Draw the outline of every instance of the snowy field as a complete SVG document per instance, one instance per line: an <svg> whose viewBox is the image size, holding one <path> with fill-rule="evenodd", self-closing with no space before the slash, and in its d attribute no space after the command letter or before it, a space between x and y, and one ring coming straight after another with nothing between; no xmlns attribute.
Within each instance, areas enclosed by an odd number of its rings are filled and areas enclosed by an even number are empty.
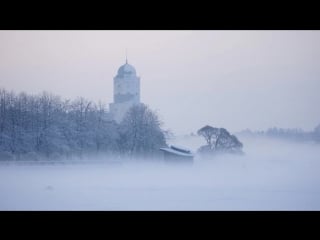
<svg viewBox="0 0 320 240"><path fill-rule="evenodd" d="M95 162L84 164L26 165L0 164L0 210L7 210L320 210L320 145L312 144L282 142L273 140L259 139L240 139L244 144L245 156L226 156L208 160L195 159L193 166L168 166L161 164L125 163L121 165ZM195 150L204 141L195 137L172 142Z"/></svg>

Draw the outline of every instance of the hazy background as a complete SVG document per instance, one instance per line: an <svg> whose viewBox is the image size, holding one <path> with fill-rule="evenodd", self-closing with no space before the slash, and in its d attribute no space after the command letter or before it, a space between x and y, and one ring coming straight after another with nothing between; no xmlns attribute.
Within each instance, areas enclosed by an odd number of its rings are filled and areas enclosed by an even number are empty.
<svg viewBox="0 0 320 240"><path fill-rule="evenodd" d="M141 79L141 101L157 110L166 127L178 134L194 132L206 124L226 128L232 132L248 128L255 130L276 126L287 128L301 128L311 131L320 121L320 93L320 31L0 31L0 86L9 90L39 93L45 90L66 98L84 97L94 101L102 101L107 104L113 101L113 79L118 69L125 61L125 49L128 48L128 60L136 69Z"/></svg>

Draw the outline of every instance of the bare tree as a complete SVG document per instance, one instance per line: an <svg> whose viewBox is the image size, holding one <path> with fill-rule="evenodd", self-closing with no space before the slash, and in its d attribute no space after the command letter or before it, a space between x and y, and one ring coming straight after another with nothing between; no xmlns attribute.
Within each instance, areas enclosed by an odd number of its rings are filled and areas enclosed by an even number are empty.
<svg viewBox="0 0 320 240"><path fill-rule="evenodd" d="M226 129L220 127L219 132L217 139L215 143L215 150L217 151L236 152L240 152L243 145L236 137L236 136L230 134Z"/></svg>
<svg viewBox="0 0 320 240"><path fill-rule="evenodd" d="M241 153L242 151L243 144L238 140L236 136L230 134L226 129L222 128L215 128L208 125L198 130L198 135L202 136L206 139L207 145L200 147L198 151L201 153L215 153L222 152Z"/></svg>
<svg viewBox="0 0 320 240"><path fill-rule="evenodd" d="M129 109L123 120L120 125L120 137L119 141L120 147L123 151L131 156L135 155L144 156L151 153L157 152L160 147L166 146L165 140L165 136L164 132L161 128L161 123L156 113L143 104L138 104L140 105L135 105Z"/></svg>
<svg viewBox="0 0 320 240"><path fill-rule="evenodd" d="M204 137L206 141L208 146L212 149L217 138L218 137L219 129L217 128L212 127L212 126L207 125L197 131L197 134Z"/></svg>

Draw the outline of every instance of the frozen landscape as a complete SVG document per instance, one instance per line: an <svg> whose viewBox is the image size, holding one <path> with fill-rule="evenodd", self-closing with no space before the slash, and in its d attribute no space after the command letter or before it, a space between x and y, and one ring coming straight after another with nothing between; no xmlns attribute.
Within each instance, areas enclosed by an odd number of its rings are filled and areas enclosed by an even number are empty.
<svg viewBox="0 0 320 240"><path fill-rule="evenodd" d="M265 139L249 139L243 139L245 156L223 156L209 160L195 158L194 166L168 166L164 164L134 162L119 164L109 164L88 159L85 164L64 164L58 163L53 165L1 164L0 169L0 210L7 210L320 210L320 148L318 144L295 143ZM198 137L182 137L170 142L188 147L194 151L204 141Z"/></svg>
<svg viewBox="0 0 320 240"><path fill-rule="evenodd" d="M320 101L320 44L320 31L200 31L181 30L177 31L146 31L142 30L124 31L76 31L15 31L0 30L0 210L286 210L320 210L320 108L316 106Z"/></svg>

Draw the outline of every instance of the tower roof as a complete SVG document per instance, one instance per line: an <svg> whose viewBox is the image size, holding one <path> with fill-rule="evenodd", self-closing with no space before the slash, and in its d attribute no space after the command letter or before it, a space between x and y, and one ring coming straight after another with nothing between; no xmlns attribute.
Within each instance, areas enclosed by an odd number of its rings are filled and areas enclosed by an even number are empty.
<svg viewBox="0 0 320 240"><path fill-rule="evenodd" d="M120 68L118 70L117 74L118 76L131 75L136 76L136 71L134 67L126 62L124 65L120 66Z"/></svg>

